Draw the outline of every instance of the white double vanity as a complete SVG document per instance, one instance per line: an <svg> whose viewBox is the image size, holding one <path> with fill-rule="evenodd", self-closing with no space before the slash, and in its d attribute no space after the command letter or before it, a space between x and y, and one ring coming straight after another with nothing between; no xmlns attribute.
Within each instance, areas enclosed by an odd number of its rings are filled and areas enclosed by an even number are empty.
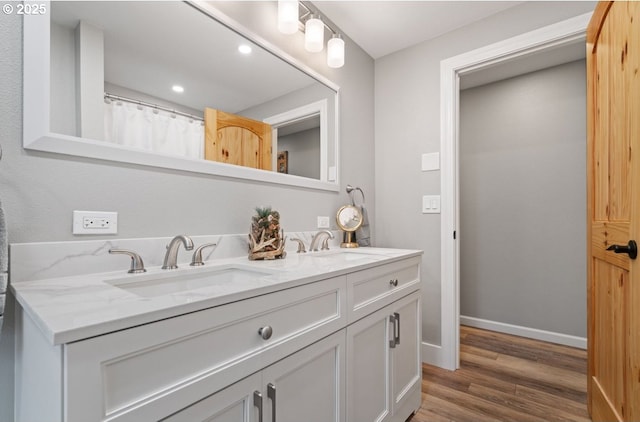
<svg viewBox="0 0 640 422"><path fill-rule="evenodd" d="M17 267L13 291L19 303L16 318L16 421L190 421L348 422L404 421L421 406L421 318L420 269L421 251L372 248L340 249L302 254L290 251L284 260L250 261L244 256L234 256L224 247L234 241L218 237L219 249L211 253L203 267L189 267L188 253L180 250L180 268L166 271L155 265L156 255L144 274L127 274L128 259L106 254L110 247L148 248L159 256L168 239L137 239L106 242L65 242L68 249L63 260L49 255L55 244L12 245L12 261ZM104 269L105 262L122 270L75 274L79 267ZM213 239L194 237L195 244Z"/></svg>
<svg viewBox="0 0 640 422"><path fill-rule="evenodd" d="M190 267L189 253L181 249L177 269L161 270L160 265L170 238L11 244L11 288L17 299L16 331L15 414L16 421L77 422L109 421L358 422L404 421L421 406L420 251L367 248L346 251L334 244L329 251L296 254L294 244L284 260L248 261L246 236L222 236L192 236L195 247L217 242L201 266ZM61 154L241 180L338 192L339 86L275 46L204 1L148 3L142 8L134 2L88 2L45 2L48 14L24 16L24 127L23 146L28 153ZM294 173L295 155L288 156L289 174L169 153L155 145L141 147L133 134L130 145L109 141L105 135L105 102L115 98L148 111L168 110L171 120L182 114L197 120L206 108L248 111L246 117L282 128L304 117L317 126L317 154L296 164L314 170L313 175ZM180 98L166 91L174 80L173 70L193 60L193 51L199 51L198 64L178 73L193 86ZM128 274L129 258L107 253L111 248L137 251L147 266L146 273ZM247 22L275 4L261 3L242 8L240 1L234 14ZM236 42L253 46L252 61L243 56L236 68L223 53L236 57ZM286 146L284 139L273 139L273 152ZM287 234L308 242L308 233ZM141 205L140 212L163 213ZM82 87L81 102L71 93ZM223 92L233 101L224 105ZM274 153L272 169L279 163Z"/></svg>

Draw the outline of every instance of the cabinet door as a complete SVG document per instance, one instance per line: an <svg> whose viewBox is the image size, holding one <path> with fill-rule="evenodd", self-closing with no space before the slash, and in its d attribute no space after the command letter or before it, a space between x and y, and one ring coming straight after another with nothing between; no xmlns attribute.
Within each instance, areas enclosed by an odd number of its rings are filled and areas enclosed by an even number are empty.
<svg viewBox="0 0 640 422"><path fill-rule="evenodd" d="M265 399L264 414L264 422L345 422L345 414L343 398L345 381L345 330L341 330L314 344L263 370L263 395Z"/></svg>
<svg viewBox="0 0 640 422"><path fill-rule="evenodd" d="M347 421L352 422L381 422L390 420L392 412L390 400L390 342L392 338L389 332L391 311L386 307L347 327L347 360L348 364L347 383Z"/></svg>
<svg viewBox="0 0 640 422"><path fill-rule="evenodd" d="M261 387L261 374L257 373L246 378L210 396L205 398L186 408L162 420L164 422L195 422L199 421L216 422L258 422L258 411L257 404L254 400L254 393L260 393Z"/></svg>
<svg viewBox="0 0 640 422"><path fill-rule="evenodd" d="M421 295L419 291L411 294L391 305L396 325L395 332L397 341L391 353L392 363L391 374L392 396L392 408L395 416L402 411L407 414L398 415L403 422L411 413L420 407L420 393L422 377L421 364L421 314L420 309Z"/></svg>

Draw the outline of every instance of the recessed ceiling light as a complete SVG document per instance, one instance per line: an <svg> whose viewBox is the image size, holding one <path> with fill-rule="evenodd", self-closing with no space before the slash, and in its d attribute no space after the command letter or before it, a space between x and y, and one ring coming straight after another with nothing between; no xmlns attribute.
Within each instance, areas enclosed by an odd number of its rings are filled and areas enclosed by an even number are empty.
<svg viewBox="0 0 640 422"><path fill-rule="evenodd" d="M243 54L249 54L251 53L252 49L249 45L243 44L238 47L238 51Z"/></svg>
<svg viewBox="0 0 640 422"><path fill-rule="evenodd" d="M172 90L177 93L182 93L184 92L184 88L183 87L178 85L174 85L173 87L172 85Z"/></svg>

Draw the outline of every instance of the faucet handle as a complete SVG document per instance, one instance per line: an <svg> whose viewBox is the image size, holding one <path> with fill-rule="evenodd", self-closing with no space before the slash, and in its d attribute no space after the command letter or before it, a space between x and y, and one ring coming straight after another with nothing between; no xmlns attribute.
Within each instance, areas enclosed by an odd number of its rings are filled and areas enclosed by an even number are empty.
<svg viewBox="0 0 640 422"><path fill-rule="evenodd" d="M298 253L306 253L306 249L303 241L299 238L293 238L290 240L297 242L298 244L297 254Z"/></svg>
<svg viewBox="0 0 640 422"><path fill-rule="evenodd" d="M146 272L142 258L135 252L130 250L120 249L110 249L108 254L124 254L130 256L131 260L131 266L127 273L141 273Z"/></svg>
<svg viewBox="0 0 640 422"><path fill-rule="evenodd" d="M215 247L218 245L215 243L208 243L200 246L195 250L192 257L192 261L189 266L200 266L205 265L203 261L202 255L202 251L204 248L211 247Z"/></svg>
<svg viewBox="0 0 640 422"><path fill-rule="evenodd" d="M328 243L328 242L330 238L328 237L326 237L323 241L322 243L321 250L328 250L330 249Z"/></svg>

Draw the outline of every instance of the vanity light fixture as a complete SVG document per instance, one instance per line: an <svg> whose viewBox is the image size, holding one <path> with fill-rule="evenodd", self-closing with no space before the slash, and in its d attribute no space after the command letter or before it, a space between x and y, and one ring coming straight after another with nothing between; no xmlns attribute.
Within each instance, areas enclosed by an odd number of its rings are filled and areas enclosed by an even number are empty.
<svg viewBox="0 0 640 422"><path fill-rule="evenodd" d="M281 33L286 34L292 34L298 32L299 8L298 0L278 0L278 28Z"/></svg>
<svg viewBox="0 0 640 422"><path fill-rule="evenodd" d="M179 85L173 85L172 88L173 91L177 93L183 93L185 88Z"/></svg>
<svg viewBox="0 0 640 422"><path fill-rule="evenodd" d="M252 49L251 46L250 46L246 44L242 44L238 47L238 51L241 53L246 55L251 53Z"/></svg>
<svg viewBox="0 0 640 422"><path fill-rule="evenodd" d="M327 44L327 65L332 68L339 68L344 65L345 57L345 43L340 34L333 34L332 38L331 38Z"/></svg>
<svg viewBox="0 0 640 422"><path fill-rule="evenodd" d="M323 50L324 46L324 25L319 15L312 14L305 24L305 49L310 52L319 52Z"/></svg>
<svg viewBox="0 0 640 422"><path fill-rule="evenodd" d="M324 22L319 12L312 10L310 6L306 2L295 0L278 0L278 27L281 33L290 34L296 33L300 28L305 34L305 49L310 52L321 52L324 48L324 42L325 28L329 31L332 37L327 44L327 65L332 68L339 68L343 66L345 61L345 43L340 34ZM300 5L306 11L300 15Z"/></svg>

